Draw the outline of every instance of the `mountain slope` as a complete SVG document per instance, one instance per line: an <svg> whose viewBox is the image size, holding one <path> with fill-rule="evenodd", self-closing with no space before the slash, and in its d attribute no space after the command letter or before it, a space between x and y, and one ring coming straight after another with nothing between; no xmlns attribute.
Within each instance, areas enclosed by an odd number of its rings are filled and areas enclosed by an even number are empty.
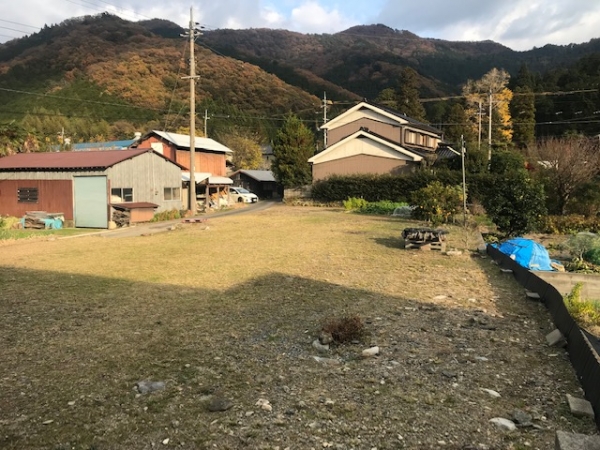
<svg viewBox="0 0 600 450"><path fill-rule="evenodd" d="M44 29L36 35L0 46L0 87L1 117L6 118L27 113L33 106L58 109L64 114L93 115L102 104L124 104L132 108L114 106L112 120L124 119L128 120L137 115L144 121L151 117L159 120L169 109L176 112L186 108L189 101L188 82L181 79L187 71L187 41L170 39L155 35L146 28L148 24L132 23L107 14L70 20L58 26ZM320 101L299 88L287 84L256 66L218 55L206 49L197 48L197 100L199 104L208 102L252 114L283 114L289 111L316 110ZM162 32L171 28L152 21L151 25L162 27ZM65 100L76 97L82 101Z"/></svg>

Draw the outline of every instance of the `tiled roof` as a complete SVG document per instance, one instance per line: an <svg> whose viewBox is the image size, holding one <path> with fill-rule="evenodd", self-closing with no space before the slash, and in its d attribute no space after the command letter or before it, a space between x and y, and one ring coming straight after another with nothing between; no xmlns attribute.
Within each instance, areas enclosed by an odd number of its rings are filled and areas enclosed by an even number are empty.
<svg viewBox="0 0 600 450"><path fill-rule="evenodd" d="M418 128L423 130L438 134L442 134L442 131L428 124L421 122L406 115L397 110L390 108L386 106L369 101L364 102L376 108L378 108L402 119L407 121L410 125Z"/></svg>

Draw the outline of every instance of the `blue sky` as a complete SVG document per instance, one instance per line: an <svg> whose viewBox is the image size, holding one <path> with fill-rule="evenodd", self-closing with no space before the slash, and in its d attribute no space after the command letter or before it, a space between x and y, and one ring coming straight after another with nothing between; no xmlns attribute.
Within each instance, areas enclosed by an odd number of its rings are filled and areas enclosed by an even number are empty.
<svg viewBox="0 0 600 450"><path fill-rule="evenodd" d="M308 33L335 33L355 25L381 23L395 29L408 30L420 36L451 40L493 40L516 50L526 50L550 43L562 45L585 42L600 35L600 0L361 0L182 0L22 0L16 1L0 0L0 42L32 32L45 24L55 24L72 17L108 11L133 21L158 17L168 19L183 26L188 24L190 5L194 8L195 19L209 29L226 28L276 28Z"/></svg>

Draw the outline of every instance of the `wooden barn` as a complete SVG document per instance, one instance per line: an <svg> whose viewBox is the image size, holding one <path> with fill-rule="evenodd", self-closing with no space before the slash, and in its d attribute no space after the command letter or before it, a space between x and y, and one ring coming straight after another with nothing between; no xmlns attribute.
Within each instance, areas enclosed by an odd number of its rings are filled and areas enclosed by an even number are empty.
<svg viewBox="0 0 600 450"><path fill-rule="evenodd" d="M153 212L182 208L181 191L182 167L154 150L138 148L126 150L76 152L26 153L0 158L0 215L22 216L28 211L45 211L53 213L63 213L65 220L74 221L75 227L98 228L107 228L111 217L112 204L122 209L149 209ZM147 212L139 217L150 217Z"/></svg>

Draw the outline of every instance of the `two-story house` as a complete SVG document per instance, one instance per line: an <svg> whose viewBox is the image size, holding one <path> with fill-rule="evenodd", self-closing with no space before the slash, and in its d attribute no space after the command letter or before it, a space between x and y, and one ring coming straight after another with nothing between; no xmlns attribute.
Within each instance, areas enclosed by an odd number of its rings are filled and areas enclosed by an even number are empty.
<svg viewBox="0 0 600 450"><path fill-rule="evenodd" d="M335 175L372 174L397 174L412 170L425 162L432 163L438 158L458 156L460 154L443 142L443 135L440 130L411 118L395 110L369 102L363 101L333 119L322 127L327 136L327 148L308 160L312 165L313 182Z"/></svg>

